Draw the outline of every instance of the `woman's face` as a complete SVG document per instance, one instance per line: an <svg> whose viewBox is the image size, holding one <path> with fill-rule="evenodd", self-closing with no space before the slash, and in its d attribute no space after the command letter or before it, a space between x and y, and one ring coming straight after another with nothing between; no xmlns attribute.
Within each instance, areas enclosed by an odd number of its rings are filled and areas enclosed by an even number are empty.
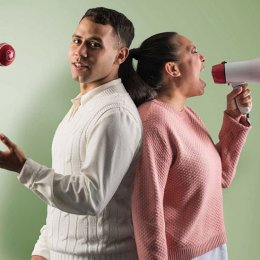
<svg viewBox="0 0 260 260"><path fill-rule="evenodd" d="M178 54L181 61L177 62L180 72L181 91L186 98L194 96L198 96L204 94L204 89L206 85L204 81L200 79L200 72L204 69L204 65L205 57L199 53L194 43L185 37L181 35L176 35L175 41L179 47Z"/></svg>

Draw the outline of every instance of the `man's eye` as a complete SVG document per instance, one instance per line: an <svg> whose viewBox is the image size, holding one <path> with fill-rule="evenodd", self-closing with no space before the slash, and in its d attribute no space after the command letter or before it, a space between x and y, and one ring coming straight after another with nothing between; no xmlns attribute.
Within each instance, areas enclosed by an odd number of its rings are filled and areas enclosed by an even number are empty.
<svg viewBox="0 0 260 260"><path fill-rule="evenodd" d="M101 44L97 42L91 41L93 42L89 42L89 45L88 43L89 47L94 48L100 48L101 46Z"/></svg>
<svg viewBox="0 0 260 260"><path fill-rule="evenodd" d="M192 51L192 53L198 53L197 47L196 49L195 47Z"/></svg>
<svg viewBox="0 0 260 260"><path fill-rule="evenodd" d="M80 44L80 40L76 38L71 41L75 44Z"/></svg>

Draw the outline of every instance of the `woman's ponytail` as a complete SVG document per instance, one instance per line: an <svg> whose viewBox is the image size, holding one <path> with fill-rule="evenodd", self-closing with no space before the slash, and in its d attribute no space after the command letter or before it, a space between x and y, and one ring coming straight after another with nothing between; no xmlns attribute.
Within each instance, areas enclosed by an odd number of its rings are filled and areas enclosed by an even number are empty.
<svg viewBox="0 0 260 260"><path fill-rule="evenodd" d="M143 103L154 98L155 94L152 88L144 82L136 72L133 66L133 58L137 60L138 60L140 56L139 49L131 49L127 58L120 66L119 69L119 76L121 79L124 86L137 107L141 105Z"/></svg>

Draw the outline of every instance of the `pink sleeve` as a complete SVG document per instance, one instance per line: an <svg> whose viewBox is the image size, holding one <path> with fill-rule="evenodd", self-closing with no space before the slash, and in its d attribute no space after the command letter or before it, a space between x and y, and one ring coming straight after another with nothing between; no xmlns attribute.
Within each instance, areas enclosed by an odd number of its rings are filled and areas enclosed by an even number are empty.
<svg viewBox="0 0 260 260"><path fill-rule="evenodd" d="M164 214L163 202L164 196L164 191L172 158L167 134L161 133L157 129L155 130L145 129L142 150L142 152L139 163L137 167L136 176L132 201L132 209L134 230L139 259L146 260L163 260L168 259L167 244L166 240Z"/></svg>
<svg viewBox="0 0 260 260"><path fill-rule="evenodd" d="M222 187L227 188L231 184L234 177L241 152L246 140L249 130L252 129L250 125L243 121L239 123L225 113L224 114L223 122L221 130L219 134L219 142L216 146L221 158L222 164Z"/></svg>

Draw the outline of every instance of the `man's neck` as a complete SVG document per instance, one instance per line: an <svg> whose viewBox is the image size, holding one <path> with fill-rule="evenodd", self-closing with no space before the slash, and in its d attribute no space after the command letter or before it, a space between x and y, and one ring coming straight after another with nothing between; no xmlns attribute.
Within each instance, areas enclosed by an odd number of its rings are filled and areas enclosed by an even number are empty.
<svg viewBox="0 0 260 260"><path fill-rule="evenodd" d="M116 79L119 79L117 78L113 78L115 79L106 80L99 82L101 81L97 82L85 83L80 84L80 93L83 95L92 90L93 89L97 88L103 85Z"/></svg>
<svg viewBox="0 0 260 260"><path fill-rule="evenodd" d="M116 74L116 76L108 78L100 79L97 81L86 83L80 83L80 92L82 95L96 88L100 87L100 86L112 81L119 78L118 77Z"/></svg>

